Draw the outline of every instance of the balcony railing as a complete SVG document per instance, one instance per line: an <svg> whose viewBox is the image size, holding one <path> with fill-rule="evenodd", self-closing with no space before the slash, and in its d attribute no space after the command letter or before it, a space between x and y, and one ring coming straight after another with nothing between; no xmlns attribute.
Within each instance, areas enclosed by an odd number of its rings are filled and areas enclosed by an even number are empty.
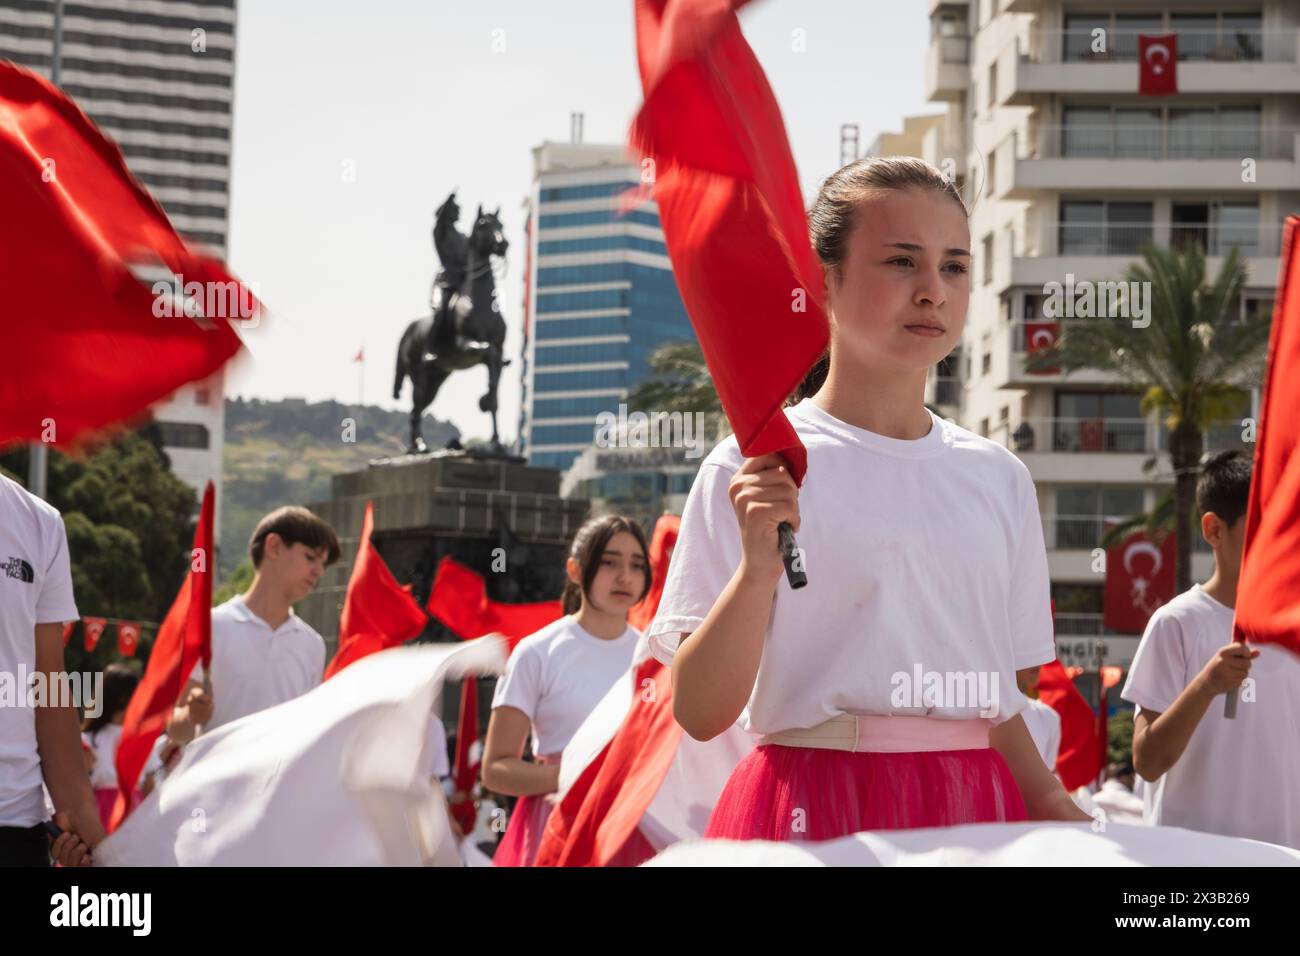
<svg viewBox="0 0 1300 956"><path fill-rule="evenodd" d="M1098 417L1092 418L1024 418L1013 430L1006 424L1000 424L991 436L1016 453L1051 452L1082 453L1153 454L1168 450L1168 430L1162 422L1148 418ZM1251 450L1250 444L1242 440L1242 427L1237 420L1213 425L1204 435L1205 451L1216 452L1230 449Z"/></svg>
<svg viewBox="0 0 1300 956"><path fill-rule="evenodd" d="M1045 542L1047 549L1089 551L1100 546L1099 542L1106 529L1108 523L1123 519L1116 517L1105 517L1097 515L1058 515L1042 517ZM1202 537L1193 521L1193 553L1208 553L1212 550Z"/></svg>
<svg viewBox="0 0 1300 956"><path fill-rule="evenodd" d="M1296 128L1288 127L1263 129L1259 127L1207 126L1194 127L1171 124L1132 126L1119 124L1101 125L1070 124L1062 126L1041 126L1029 139L1027 152L1021 159L1079 158L1164 160L1175 159L1294 159Z"/></svg>
<svg viewBox="0 0 1300 956"><path fill-rule="evenodd" d="M967 64L969 60L969 52L970 38L966 36L942 36L937 38L940 62L947 64Z"/></svg>
<svg viewBox="0 0 1300 956"><path fill-rule="evenodd" d="M1279 255L1281 227L1275 224L1245 223L1125 223L1057 222L1051 225L1057 238L1057 255L1136 256L1145 244L1182 248L1188 245L1199 245L1206 255L1217 256L1226 255L1234 244L1238 247L1240 255L1248 257ZM1032 255L1052 254L1042 250L1033 250Z"/></svg>
<svg viewBox="0 0 1300 956"><path fill-rule="evenodd" d="M954 377L935 377L934 402L938 405L960 405L961 396L960 381Z"/></svg>
<svg viewBox="0 0 1300 956"><path fill-rule="evenodd" d="M1178 61L1292 63L1296 61L1297 30L1235 30L1227 29L1212 31L1176 30L1177 40L1177 57ZM1140 33L1159 34L1161 30L1107 30L1104 52L1093 52L1094 38L1090 29L1036 31L1031 35L1028 51L1021 50L1021 59L1031 62L1135 62L1138 58Z"/></svg>

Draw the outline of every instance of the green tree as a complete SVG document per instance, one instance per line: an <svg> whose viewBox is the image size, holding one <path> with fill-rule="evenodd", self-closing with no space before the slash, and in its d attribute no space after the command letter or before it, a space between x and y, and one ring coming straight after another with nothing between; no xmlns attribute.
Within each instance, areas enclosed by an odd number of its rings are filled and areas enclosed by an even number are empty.
<svg viewBox="0 0 1300 956"><path fill-rule="evenodd" d="M1143 248L1141 260L1127 270L1127 281L1149 284L1150 324L1136 329L1130 321L1104 318L1068 324L1054 346L1036 353L1025 362L1029 372L1059 367L1067 372L1085 368L1110 370L1126 385L1142 393L1141 414L1158 413L1168 431L1168 453L1175 481L1167 516L1143 515L1142 523L1155 518L1152 528L1171 527L1176 533L1177 592L1191 587L1192 525L1196 485L1207 429L1242 413L1243 385L1261 380L1271 320L1263 314L1238 315L1247 273L1234 246L1213 281L1207 281L1204 251L1194 242L1177 249Z"/></svg>
<svg viewBox="0 0 1300 956"><path fill-rule="evenodd" d="M632 389L626 400L629 410L693 413L704 413L707 428L720 439L729 433L730 429L700 347L697 342L676 342L659 346L649 357L648 361L652 374Z"/></svg>

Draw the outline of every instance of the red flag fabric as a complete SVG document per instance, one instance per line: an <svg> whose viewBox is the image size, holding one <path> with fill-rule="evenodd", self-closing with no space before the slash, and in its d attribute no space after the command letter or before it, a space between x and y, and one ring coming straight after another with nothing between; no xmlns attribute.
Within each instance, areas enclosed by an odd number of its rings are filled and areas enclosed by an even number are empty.
<svg viewBox="0 0 1300 956"><path fill-rule="evenodd" d="M352 361L355 362L364 362L364 347L358 348L358 351Z"/></svg>
<svg viewBox="0 0 1300 956"><path fill-rule="evenodd" d="M645 631L655 616L662 596L670 558L679 534L681 518L676 515L664 514L657 520L651 540L648 558L652 573L651 587L645 599L632 608L627 622L640 631Z"/></svg>
<svg viewBox="0 0 1300 956"><path fill-rule="evenodd" d="M471 751L478 738L478 711L477 678L471 675L463 679L458 720L457 742L453 772L454 792L450 802L451 812L463 833L470 834L475 822L476 809L473 803L473 790L478 778L481 760L471 758Z"/></svg>
<svg viewBox="0 0 1300 956"><path fill-rule="evenodd" d="M68 645L72 631L75 625L76 621L70 621L63 624L63 643L65 647Z"/></svg>
<svg viewBox="0 0 1300 956"><path fill-rule="evenodd" d="M1167 533L1159 546L1149 540L1143 532L1137 532L1107 551L1105 582L1103 596L1103 622L1106 627L1125 633L1142 633L1155 610L1173 598L1176 585L1176 568L1175 533Z"/></svg>
<svg viewBox="0 0 1300 956"><path fill-rule="evenodd" d="M115 759L119 785L118 799L108 825L109 832L115 830L130 812L131 797L158 736L166 729L167 722L196 663L201 660L207 673L211 673L211 628L214 490L212 482L207 482L193 543L190 570L158 631L145 672L128 705Z"/></svg>
<svg viewBox="0 0 1300 956"><path fill-rule="evenodd" d="M1246 520L1247 524L1234 619L1234 639L1276 644L1300 655L1300 427L1295 410L1300 407L1300 217L1292 217L1285 222L1282 271L1272 327Z"/></svg>
<svg viewBox="0 0 1300 956"><path fill-rule="evenodd" d="M1139 48L1139 95L1170 95L1178 92L1177 79L1177 34L1149 35L1138 35Z"/></svg>
<svg viewBox="0 0 1300 956"><path fill-rule="evenodd" d="M572 785L558 807L550 815L534 865L541 866L603 866L616 855L636 829L670 768L683 731L672 717L670 671L653 658L640 665L635 676L636 695L629 712L611 740ZM652 570L652 588L645 601L634 607L628 623L643 631L655 617L680 527L680 516L663 514L656 523L648 556Z"/></svg>
<svg viewBox="0 0 1300 956"><path fill-rule="evenodd" d="M324 680L329 679L352 663L372 653L402 644L421 634L427 622L426 615L407 590L397 582L371 541L373 526L373 502L367 501L357 553L340 620L338 650L326 670Z"/></svg>
<svg viewBox="0 0 1300 956"><path fill-rule="evenodd" d="M444 557L439 564L426 608L431 615L437 618L464 641L494 633L504 636L511 651L521 639L563 616L562 602L554 601L512 604L492 601L487 597L486 584L482 576L450 557Z"/></svg>
<svg viewBox="0 0 1300 956"><path fill-rule="evenodd" d="M124 657L133 657L138 645L140 634L140 624L133 622L119 622L117 630L117 645L118 653Z"/></svg>
<svg viewBox="0 0 1300 956"><path fill-rule="evenodd" d="M89 653L94 651L108 623L106 619L101 617L83 617L84 649Z"/></svg>
<svg viewBox="0 0 1300 956"><path fill-rule="evenodd" d="M824 307L824 276L811 246L796 169L778 105L758 61L742 35L735 12L746 0L635 0L638 61L645 100L629 133L632 147L649 160L661 224L677 284L720 399L744 455L751 457L776 451L784 456L797 483L806 472L806 451L781 410L786 399L827 346L829 333Z"/></svg>
<svg viewBox="0 0 1300 956"><path fill-rule="evenodd" d="M652 657L638 667L635 677L636 692L630 710L610 743L584 771L549 818L534 866L604 866L621 850L635 831L672 765L683 731L672 715L670 669Z"/></svg>
<svg viewBox="0 0 1300 956"><path fill-rule="evenodd" d="M175 232L161 208L128 171L121 153L61 91L36 74L0 61L0 183L4 184L4 229L0 231L0 281L5 347L0 353L0 446L13 441L44 440L57 445L72 445L83 433L136 415L186 383L213 375L241 346L230 319L257 312L255 302L218 261L191 250ZM224 302L200 320L170 316L173 282L186 292L201 290L200 303ZM167 275L165 298L133 274L132 267ZM239 310L228 309L232 296Z"/></svg>
<svg viewBox="0 0 1300 956"><path fill-rule="evenodd" d="M1038 698L1055 710L1061 717L1061 744L1055 769L1065 787L1070 790L1089 784L1097 777L1105 747L1099 737L1099 720L1057 659L1039 668Z"/></svg>

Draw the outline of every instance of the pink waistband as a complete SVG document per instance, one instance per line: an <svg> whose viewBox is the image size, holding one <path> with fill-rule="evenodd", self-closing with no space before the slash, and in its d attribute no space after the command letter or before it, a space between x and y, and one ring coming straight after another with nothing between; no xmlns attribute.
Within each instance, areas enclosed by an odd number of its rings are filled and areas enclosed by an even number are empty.
<svg viewBox="0 0 1300 956"><path fill-rule="evenodd" d="M913 752L979 749L989 748L989 721L982 719L958 719L952 720L910 715L867 715L841 714L813 727L788 730L760 737L759 745L769 744L860 752Z"/></svg>

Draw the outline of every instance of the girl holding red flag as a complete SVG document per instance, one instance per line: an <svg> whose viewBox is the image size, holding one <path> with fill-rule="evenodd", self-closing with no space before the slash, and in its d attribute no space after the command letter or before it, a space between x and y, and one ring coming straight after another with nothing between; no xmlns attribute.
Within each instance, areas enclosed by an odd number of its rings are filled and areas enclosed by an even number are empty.
<svg viewBox="0 0 1300 956"><path fill-rule="evenodd" d="M558 789L560 754L577 729L615 683L627 675L640 633L628 624L628 614L650 591L651 581L645 537L638 523L622 515L608 515L589 519L575 535L567 562L562 618L518 642L495 689L482 766L482 779L485 789L519 797L493 861L496 866L531 866L553 805L547 797ZM531 732L534 760L526 762L521 755Z"/></svg>
<svg viewBox="0 0 1300 956"><path fill-rule="evenodd" d="M927 371L960 344L970 292L968 211L954 186L936 168L916 158L884 158L852 162L827 179L809 215L813 245L823 268L831 335L828 350L784 412L808 451L807 474L799 489L778 455L744 459L733 435L706 457L689 495L663 599L647 635L654 655L672 667L674 716L694 739L711 740L740 720L759 744L734 770L710 817L706 838L822 840L868 830L1034 819L1088 821L1042 761L1020 715L1026 705L1015 675L1054 659L1048 571L1035 489L1027 468L1005 447L939 418L923 404ZM809 583L797 592L783 585L777 528L789 521L797 535Z"/></svg>

